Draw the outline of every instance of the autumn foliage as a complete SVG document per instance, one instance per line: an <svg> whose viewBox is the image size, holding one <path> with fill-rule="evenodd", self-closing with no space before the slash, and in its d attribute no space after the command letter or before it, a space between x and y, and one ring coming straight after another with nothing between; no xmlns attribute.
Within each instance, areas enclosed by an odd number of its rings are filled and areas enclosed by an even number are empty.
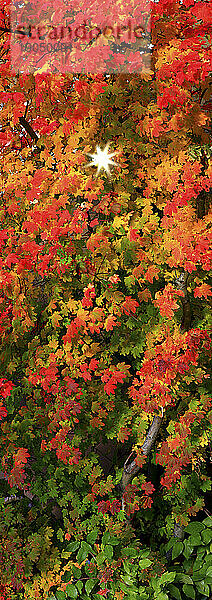
<svg viewBox="0 0 212 600"><path fill-rule="evenodd" d="M63 600L67 598L168 600L203 599L211 595L212 571L207 558L212 536L210 517L210 470L212 407L209 381L211 358L211 213L210 200L212 165L211 150L211 79L209 26L211 9L207 2L160 0L152 5L152 67L141 73L88 74L82 75L38 72L34 74L12 73L10 65L10 31L9 6L0 0L1 59L0 64L0 156L1 162L0 251L0 420L1 492L0 599L5 600ZM117 156L110 177L87 166L87 154L108 143ZM149 452L143 450L154 417L160 417L160 426ZM123 482L124 463L132 453L134 463L126 486ZM199 559L207 565L202 575ZM200 579L192 576L193 563ZM206 559L197 550L200 546Z"/></svg>

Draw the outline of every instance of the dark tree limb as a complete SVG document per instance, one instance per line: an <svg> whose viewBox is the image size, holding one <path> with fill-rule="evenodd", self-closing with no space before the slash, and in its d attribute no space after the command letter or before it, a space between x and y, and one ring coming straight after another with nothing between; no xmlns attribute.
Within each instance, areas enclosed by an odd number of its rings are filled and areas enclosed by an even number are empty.
<svg viewBox="0 0 212 600"><path fill-rule="evenodd" d="M11 33L11 29L6 27L0 27L0 31L4 33Z"/></svg>
<svg viewBox="0 0 212 600"><path fill-rule="evenodd" d="M176 288L184 293L184 297L182 298L183 316L181 324L181 330L186 331L190 330L191 320L191 308L188 296L187 287L188 274L184 270L181 274L175 281Z"/></svg>
<svg viewBox="0 0 212 600"><path fill-rule="evenodd" d="M199 219L203 219L203 217L207 214L210 207L211 201L211 190L209 190L209 192L204 191L206 190L202 190L199 194L196 199L196 208L197 218ZM202 164L205 165L205 169L207 166L207 164L205 164L207 160L207 159L204 154L202 157ZM204 170L204 166L203 167Z"/></svg>
<svg viewBox="0 0 212 600"><path fill-rule="evenodd" d="M175 521L174 525L173 536L176 540L181 541L184 539L184 528ZM167 564L170 565L172 561L172 554L173 546L166 552L166 556Z"/></svg>
<svg viewBox="0 0 212 600"><path fill-rule="evenodd" d="M149 455L150 451L151 451L157 437L162 421L162 417L156 416L155 416L148 432L146 438L142 447L143 454L147 456Z"/></svg>
<svg viewBox="0 0 212 600"><path fill-rule="evenodd" d="M26 121L26 117L29 105L29 100L27 100L25 111L23 119L24 118Z"/></svg>
<svg viewBox="0 0 212 600"><path fill-rule="evenodd" d="M176 539L180 541L183 540L184 536L184 528L178 523L175 522L174 527L174 529L173 534Z"/></svg>
<svg viewBox="0 0 212 600"><path fill-rule="evenodd" d="M19 121L21 125L22 125L25 130L35 142L37 142L39 138L37 134L33 129L24 116L20 117L19 116Z"/></svg>
<svg viewBox="0 0 212 600"><path fill-rule="evenodd" d="M142 447L142 451L145 456L148 456L150 453L157 437L162 421L162 417L155 416L150 427L143 445ZM133 451L127 459L124 464L124 466L121 483L122 495L124 492L126 487L140 470L140 467L136 463L136 459L131 460L134 453Z"/></svg>

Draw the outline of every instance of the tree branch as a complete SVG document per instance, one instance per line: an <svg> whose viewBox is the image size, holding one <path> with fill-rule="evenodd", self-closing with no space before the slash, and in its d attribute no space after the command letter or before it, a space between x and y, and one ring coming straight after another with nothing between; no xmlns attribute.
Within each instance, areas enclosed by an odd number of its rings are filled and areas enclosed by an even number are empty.
<svg viewBox="0 0 212 600"><path fill-rule="evenodd" d="M191 308L190 303L188 298L187 285L188 275L185 271L181 273L181 275L175 280L175 284L178 290L183 291L184 295L183 299L182 297L183 316L181 324L181 330L186 331L188 331L190 327L191 323Z"/></svg>
<svg viewBox="0 0 212 600"><path fill-rule="evenodd" d="M20 123L33 140L37 142L39 138L37 134L33 129L24 116L18 118Z"/></svg>
<svg viewBox="0 0 212 600"><path fill-rule="evenodd" d="M148 456L150 453L157 437L162 421L162 417L155 416L150 427L143 445L142 447L142 451L145 456ZM124 466L121 483L122 495L124 492L126 487L140 470L140 467L136 463L136 459L132 460L131 459L134 453L133 451L127 459L124 464Z"/></svg>
<svg viewBox="0 0 212 600"><path fill-rule="evenodd" d="M178 523L175 522L174 526L174 530L173 533L174 537L178 539L180 541L182 541L184 537L184 528Z"/></svg>
<svg viewBox="0 0 212 600"><path fill-rule="evenodd" d="M10 28L4 27L0 27L0 31L4 33L10 33L11 32Z"/></svg>

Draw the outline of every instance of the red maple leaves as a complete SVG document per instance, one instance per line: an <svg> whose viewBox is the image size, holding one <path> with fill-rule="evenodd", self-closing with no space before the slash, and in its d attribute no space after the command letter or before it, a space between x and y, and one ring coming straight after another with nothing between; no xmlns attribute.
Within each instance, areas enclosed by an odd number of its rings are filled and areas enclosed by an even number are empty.
<svg viewBox="0 0 212 600"><path fill-rule="evenodd" d="M111 500L113 501L108 500L106 501L100 501L97 505L98 510L99 514L101 512L103 515L108 513L109 511L113 515L121 510L121 502L118 500Z"/></svg>
<svg viewBox="0 0 212 600"><path fill-rule="evenodd" d="M155 306L159 308L160 312L163 317L170 318L174 316L174 311L178 309L179 307L178 303L176 301L176 297L179 296L184 297L184 293L180 290L176 290L171 284L167 284L162 292L157 292L155 295L155 300L154 302Z"/></svg>
<svg viewBox="0 0 212 600"><path fill-rule="evenodd" d="M14 466L11 470L11 471L7 477L10 487L12 487L16 486L21 489L25 488L25 484L26 474L24 468L30 455L27 449L25 448L20 448L14 453L13 457L14 461ZM28 486L30 484L27 484L27 488Z"/></svg>
<svg viewBox="0 0 212 600"><path fill-rule="evenodd" d="M123 383L124 379L128 376L129 376L129 371L130 365L126 365L125 363L120 363L117 367L113 366L109 368L104 370L104 374L101 377L101 381L106 384L104 386L104 390L109 396L110 394L114 395L115 391L116 388L118 383Z"/></svg>
<svg viewBox="0 0 212 600"><path fill-rule="evenodd" d="M14 383L11 381L7 380L4 378L0 378L0 396L4 397L2 398L8 398L6 397L10 396L11 392L14 387Z"/></svg>
<svg viewBox="0 0 212 600"><path fill-rule="evenodd" d="M141 369L137 373L129 392L131 398L145 410L149 412L160 411L162 407L175 404L175 382L179 381L179 377L184 377L186 373L192 372L193 367L197 367L199 357L202 351L207 351L210 356L211 350L211 342L210 337L206 331L195 329L183 334L176 332L172 335L168 327L162 327L159 336L163 341L159 341L155 343L154 350L146 350L143 362ZM203 372L201 377L207 377L207 373Z"/></svg>
<svg viewBox="0 0 212 600"><path fill-rule="evenodd" d="M211 296L212 296L212 292L211 288L208 284L204 283L199 286L195 287L194 292L194 296L195 298L199 297L199 298L203 297L207 298Z"/></svg>

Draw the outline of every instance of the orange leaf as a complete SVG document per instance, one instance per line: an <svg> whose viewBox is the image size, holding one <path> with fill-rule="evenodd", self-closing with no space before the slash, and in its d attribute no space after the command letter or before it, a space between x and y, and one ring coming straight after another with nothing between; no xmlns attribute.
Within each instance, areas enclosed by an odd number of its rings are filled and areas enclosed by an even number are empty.
<svg viewBox="0 0 212 600"><path fill-rule="evenodd" d="M116 321L116 317L113 315L111 315L106 319L105 326L106 331L113 330L114 327L120 325L120 324L121 323Z"/></svg>

